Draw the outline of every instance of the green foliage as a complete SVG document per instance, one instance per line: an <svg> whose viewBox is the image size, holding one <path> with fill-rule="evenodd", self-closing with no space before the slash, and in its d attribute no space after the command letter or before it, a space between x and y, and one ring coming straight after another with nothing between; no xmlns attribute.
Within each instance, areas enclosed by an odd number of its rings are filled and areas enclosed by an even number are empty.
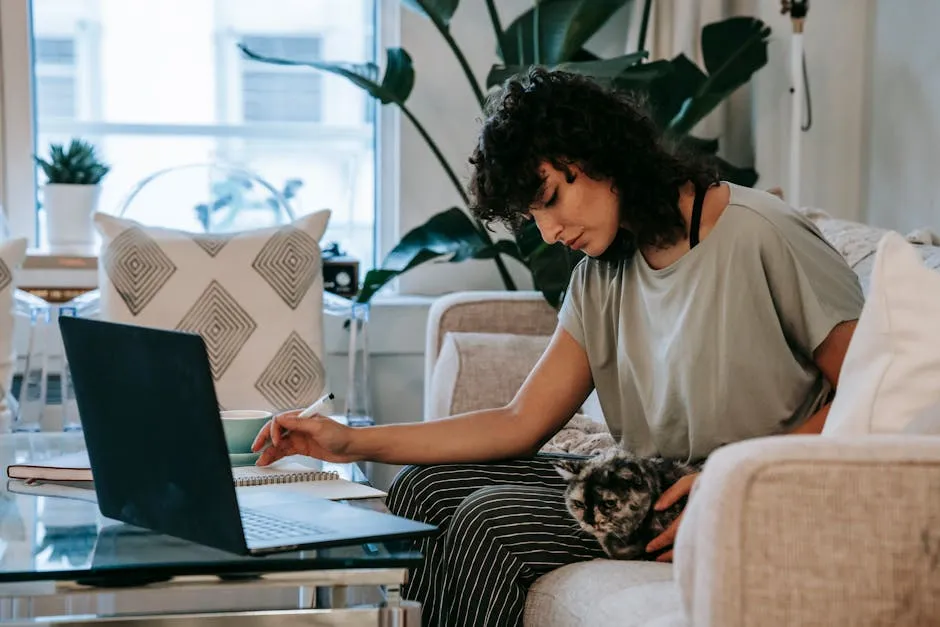
<svg viewBox="0 0 940 627"><path fill-rule="evenodd" d="M704 70L683 54L671 59L649 60L641 40L637 52L603 60L584 46L617 12L634 0L537 0L532 7L502 27L495 0L484 0L497 40L498 63L492 66L485 80L487 90L536 65L583 73L616 89L637 91L647 95L658 123L670 138L695 151L715 157L724 179L751 187L759 177L753 169L735 166L717 157L720 142L716 139L691 136L692 129L767 62L767 42L771 30L761 21L748 17L735 17L704 26L701 39ZM538 291L556 308L563 298L573 267L583 255L558 244L546 245L531 222L512 238L493 241L489 231L462 208L454 207L436 214L406 234L376 269L367 273L357 301L368 302L388 281L425 262L459 262L469 259L493 259L507 289L516 289L502 259L506 256L526 266ZM378 68L373 64L303 62L260 56L240 45L245 56L260 62L288 65L302 65L344 77L382 103L396 105L424 139L466 205L470 203L466 191L428 132L406 105L416 79L410 55L401 48L388 48L384 75L380 81ZM450 30L460 0L401 0L404 6L429 19L453 53L482 110L485 95ZM652 0L646 0L640 32L645 34Z"/></svg>
<svg viewBox="0 0 940 627"><path fill-rule="evenodd" d="M594 55L582 49L585 44L619 9L628 4L632 4L632 0L543 0L514 20L506 29L503 39L507 46L500 56L505 64L526 66L534 64L552 66L572 61L588 60L584 56L596 59Z"/></svg>
<svg viewBox="0 0 940 627"><path fill-rule="evenodd" d="M386 52L387 56L386 71L381 82L377 82L378 67L372 64L333 63L310 61L297 61L264 56L255 53L242 44L237 45L247 57L253 60L265 63L288 66L304 66L341 76L359 87L384 104L404 105L414 86L415 76L411 57L403 48L389 48Z"/></svg>
<svg viewBox="0 0 940 627"><path fill-rule="evenodd" d="M93 185L99 183L104 176L110 171L110 166L99 160L94 145L74 137L66 150L62 144L51 143L48 160L34 155L35 162L41 167L47 178L47 183L56 184L66 184Z"/></svg>

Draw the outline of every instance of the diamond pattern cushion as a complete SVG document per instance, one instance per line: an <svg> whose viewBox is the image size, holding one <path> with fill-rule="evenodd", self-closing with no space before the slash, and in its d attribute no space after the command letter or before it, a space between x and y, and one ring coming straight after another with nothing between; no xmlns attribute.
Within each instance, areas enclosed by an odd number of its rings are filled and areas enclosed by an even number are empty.
<svg viewBox="0 0 940 627"><path fill-rule="evenodd" d="M146 226L131 220L99 213L94 220L103 239L99 277L102 319L200 333L206 344L220 405L225 409L267 409L276 411L309 405L322 393L326 383L324 363L322 258L319 243L331 213L325 210L298 219L289 225L229 234L201 234Z"/></svg>

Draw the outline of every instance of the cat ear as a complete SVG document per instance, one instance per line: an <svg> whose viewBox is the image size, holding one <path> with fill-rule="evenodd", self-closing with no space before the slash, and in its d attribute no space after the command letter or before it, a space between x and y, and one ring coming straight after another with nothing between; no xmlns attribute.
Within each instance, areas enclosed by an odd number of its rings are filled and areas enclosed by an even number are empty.
<svg viewBox="0 0 940 627"><path fill-rule="evenodd" d="M558 473L566 480L571 480L580 473L584 465L584 460L553 460L552 463Z"/></svg>

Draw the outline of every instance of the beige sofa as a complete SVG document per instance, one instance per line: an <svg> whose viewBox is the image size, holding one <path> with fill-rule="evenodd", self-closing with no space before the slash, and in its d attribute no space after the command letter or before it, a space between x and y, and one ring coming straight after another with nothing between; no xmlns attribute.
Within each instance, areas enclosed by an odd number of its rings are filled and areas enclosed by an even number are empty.
<svg viewBox="0 0 940 627"><path fill-rule="evenodd" d="M843 439L815 436L764 438L725 447L711 457L697 487L697 497L710 504L685 518L674 565L602 560L565 566L539 579L529 592L524 623L539 627L597 625L674 626L881 625L905 626L940 625L940 437L901 435ZM465 292L442 297L431 310L427 336L425 420L499 404L510 400L543 349L555 326L556 314L536 292ZM813 213L819 227L858 272L865 287L878 230ZM923 255L935 267L940 267L940 248L929 247L929 232L910 235L909 239L924 243Z"/></svg>

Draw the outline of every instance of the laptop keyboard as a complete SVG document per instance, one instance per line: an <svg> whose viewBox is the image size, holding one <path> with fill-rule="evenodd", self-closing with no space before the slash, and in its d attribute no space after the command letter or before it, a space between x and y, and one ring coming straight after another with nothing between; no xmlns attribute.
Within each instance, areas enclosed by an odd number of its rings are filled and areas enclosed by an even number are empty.
<svg viewBox="0 0 940 627"><path fill-rule="evenodd" d="M311 536L324 535L331 532L331 530L315 526L311 524L293 520L289 520L250 509L241 509L240 513L246 541L250 543L255 542L261 542L283 538L302 536Z"/></svg>

